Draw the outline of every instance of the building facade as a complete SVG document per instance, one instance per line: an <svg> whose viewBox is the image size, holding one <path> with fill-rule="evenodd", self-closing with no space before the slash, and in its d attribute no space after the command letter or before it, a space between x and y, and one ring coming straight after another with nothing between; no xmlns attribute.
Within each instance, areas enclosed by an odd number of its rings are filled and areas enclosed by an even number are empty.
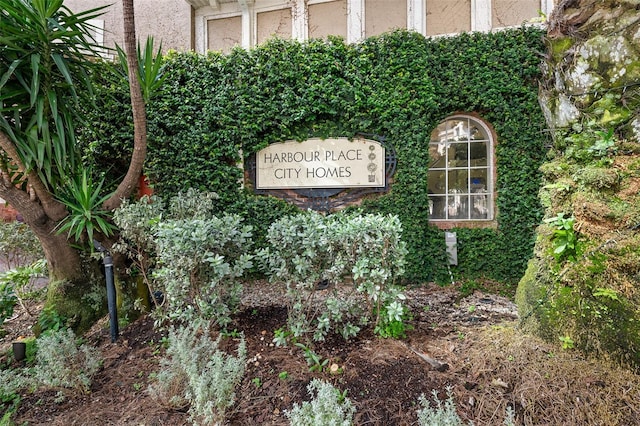
<svg viewBox="0 0 640 426"><path fill-rule="evenodd" d="M248 48L261 43L273 36L303 40L311 38L323 38L329 35L341 36L348 42L354 42L398 28L413 30L427 36L445 35L471 31L488 31L494 29L520 25L544 14L550 13L553 7L553 0L289 0L186 0L194 9L194 30L195 50L202 52L209 50L227 51L236 46Z"/></svg>
<svg viewBox="0 0 640 426"><path fill-rule="evenodd" d="M149 35L162 42L164 50L194 50L201 53L210 50L228 52L234 47L251 48L274 36L303 40L331 35L341 36L349 43L399 28L412 30L427 36L438 36L473 31L485 31L521 25L537 18L542 14L551 14L554 0L135 0L137 38L144 40ZM109 47L123 43L122 6L119 1L105 0L65 0L64 4L74 11L79 11L110 4L105 14L94 24L103 31L96 35L98 41Z"/></svg>
<svg viewBox="0 0 640 426"><path fill-rule="evenodd" d="M408 29L429 37L439 37L466 32L480 31L484 32L522 25L552 12L554 0L135 0L136 28L139 39L143 40L149 35L162 42L163 50L193 50L200 53L208 51L228 52L235 47L252 48L274 37L301 40L339 36L352 43L396 29ZM444 229L456 227L497 227L496 148L500 138L493 129L493 125L473 111L459 111L442 121L432 132L429 143L430 159L427 187L429 194L428 216L433 224ZM117 0L95 24L99 29L95 39L108 47L122 43L122 5ZM105 5L109 0L65 0L65 4L74 11Z"/></svg>
<svg viewBox="0 0 640 426"><path fill-rule="evenodd" d="M134 0L136 31L138 39L143 43L148 36L153 36L158 46L161 41L164 52L170 49L181 51L193 50L195 43L193 35L194 9L183 0ZM124 36L122 10L122 2L117 0L64 0L64 5L73 11L78 12L100 7L107 6L102 16L91 23L98 29L95 36L97 43L112 48L117 44L123 46Z"/></svg>

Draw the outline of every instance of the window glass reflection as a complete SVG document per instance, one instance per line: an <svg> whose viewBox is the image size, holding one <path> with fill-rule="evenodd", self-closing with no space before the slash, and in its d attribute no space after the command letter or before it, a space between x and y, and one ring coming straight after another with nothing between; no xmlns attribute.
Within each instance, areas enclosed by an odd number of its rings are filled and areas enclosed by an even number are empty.
<svg viewBox="0 0 640 426"><path fill-rule="evenodd" d="M444 144L441 150L440 144L430 144L429 150L430 162L430 168L445 168L445 149Z"/></svg>
<svg viewBox="0 0 640 426"><path fill-rule="evenodd" d="M434 170L429 173L429 178L428 189L430 194L446 194L446 170Z"/></svg>
<svg viewBox="0 0 640 426"><path fill-rule="evenodd" d="M446 214L449 219L468 219L468 201L469 197L466 195L456 194L447 196L447 201Z"/></svg>
<svg viewBox="0 0 640 426"><path fill-rule="evenodd" d="M471 125L469 130L470 140L482 140L487 141L489 140L489 136L485 130L481 127L476 125Z"/></svg>
<svg viewBox="0 0 640 426"><path fill-rule="evenodd" d="M435 196L429 195L429 212L430 218L435 219L446 219L446 211L445 213L446 205L446 196Z"/></svg>
<svg viewBox="0 0 640 426"><path fill-rule="evenodd" d="M449 143L447 166L450 168L459 167L468 167L468 143L464 143Z"/></svg>
<svg viewBox="0 0 640 426"><path fill-rule="evenodd" d="M493 219L492 143L491 134L486 126L476 119L469 117L456 116L442 122L432 131L429 146L430 163L428 177L429 207L429 217L433 220L488 220Z"/></svg>
<svg viewBox="0 0 640 426"><path fill-rule="evenodd" d="M488 196L486 195L471 195L471 219L489 219L488 213L489 215Z"/></svg>
<svg viewBox="0 0 640 426"><path fill-rule="evenodd" d="M471 166L487 166L487 159L488 155L487 148L488 144L485 142L473 142L469 144Z"/></svg>
<svg viewBox="0 0 640 426"><path fill-rule="evenodd" d="M461 170L453 170L448 172L448 193L465 193L469 192L468 187L468 171L465 169Z"/></svg>

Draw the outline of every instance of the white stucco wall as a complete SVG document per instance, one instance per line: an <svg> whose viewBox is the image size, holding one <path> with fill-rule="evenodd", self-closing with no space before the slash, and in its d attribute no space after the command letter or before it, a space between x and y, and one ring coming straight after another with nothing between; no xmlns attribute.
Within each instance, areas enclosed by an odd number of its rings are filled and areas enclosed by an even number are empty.
<svg viewBox="0 0 640 426"><path fill-rule="evenodd" d="M159 41L162 41L163 50L175 49L181 51L193 49L192 26L192 7L183 0L134 0L134 5L137 37L143 44L149 34L154 36L157 46ZM64 0L64 5L76 12L111 4L100 19L104 21L104 46L113 47L117 43L122 46L123 40L122 1L116 0Z"/></svg>

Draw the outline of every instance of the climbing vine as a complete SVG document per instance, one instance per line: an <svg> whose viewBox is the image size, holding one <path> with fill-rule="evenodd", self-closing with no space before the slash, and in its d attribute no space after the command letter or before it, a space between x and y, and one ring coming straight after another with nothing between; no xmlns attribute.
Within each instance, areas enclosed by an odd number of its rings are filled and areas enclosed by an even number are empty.
<svg viewBox="0 0 640 426"><path fill-rule="evenodd" d="M521 277L533 247L536 228L543 214L537 197L540 181L538 169L544 158L546 137L543 128L544 120L537 99L540 53L543 49L541 29L526 27L488 34L475 33L430 40L414 32L398 31L370 38L358 44L347 44L340 38L302 42L274 39L252 50L235 49L229 54L170 53L166 59L166 79L162 90L149 106L150 148L145 170L159 194L165 199L189 187L218 192L221 209L246 215L259 243L270 223L294 209L282 201L258 197L240 185L244 175L238 165L250 155L272 143L314 137L351 137L359 133L380 135L396 149L398 165L390 193L365 199L361 206L366 212L397 215L401 220L408 249L405 279L411 281L448 280L443 231L429 224L425 208L428 204L427 182L428 144L432 130L447 116L461 112L473 112L492 124L497 134L497 229L458 229L458 265L453 271L458 277L483 277L513 284ZM127 110L124 88L112 83L102 86L105 96L99 96L97 109L90 110L101 126L90 137L94 162L108 162L106 147L118 146L125 157L132 131L117 111Z"/></svg>

